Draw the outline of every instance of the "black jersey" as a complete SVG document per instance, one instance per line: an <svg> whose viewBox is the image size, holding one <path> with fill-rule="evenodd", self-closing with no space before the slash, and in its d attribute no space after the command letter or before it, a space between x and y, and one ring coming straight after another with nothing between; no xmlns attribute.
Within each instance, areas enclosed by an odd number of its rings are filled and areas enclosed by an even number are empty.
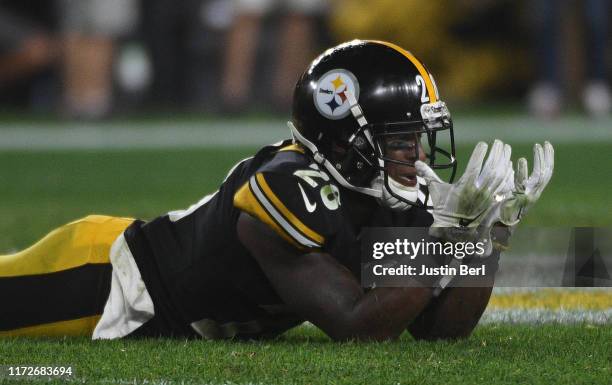
<svg viewBox="0 0 612 385"><path fill-rule="evenodd" d="M316 250L328 253L359 277L360 265L360 248L358 232L349 221L348 208L343 205L342 190L328 174L318 167L309 155L299 146L287 141L276 145L266 146L253 157L242 161L233 168L218 190L186 210L172 212L148 222L136 221L124 233L155 306L155 329L158 334L173 335L202 336L208 338L253 338L276 335L302 322L301 318L287 309L248 250L238 241L236 224L242 210L259 219L296 248L305 252ZM417 208L401 215L382 209L373 216L372 225L383 226L430 226L432 217L425 211Z"/></svg>

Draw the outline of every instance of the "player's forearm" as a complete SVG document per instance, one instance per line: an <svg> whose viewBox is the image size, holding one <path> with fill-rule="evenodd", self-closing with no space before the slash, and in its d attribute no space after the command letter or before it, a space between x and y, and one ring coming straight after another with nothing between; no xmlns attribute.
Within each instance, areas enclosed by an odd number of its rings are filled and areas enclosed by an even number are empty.
<svg viewBox="0 0 612 385"><path fill-rule="evenodd" d="M444 290L440 296L432 300L425 310L415 320L408 329L414 338L427 340L448 339L464 338L469 336L476 326L480 319L488 303L492 291L492 287L455 287Z"/></svg>
<svg viewBox="0 0 612 385"><path fill-rule="evenodd" d="M435 340L440 339L452 339L468 337L476 326L488 304L494 283L495 273L497 269L500 250L496 249L487 261L490 273L482 277L469 277L471 287L448 287L441 292L439 296L434 298L408 328L411 334L417 339Z"/></svg>
<svg viewBox="0 0 612 385"><path fill-rule="evenodd" d="M334 332L328 333L334 340L347 340L351 339L366 340L375 340L379 341L397 338L422 311L431 299L433 290L425 287L412 287L408 288L380 288L371 290L362 296L354 305L343 314L342 323Z"/></svg>

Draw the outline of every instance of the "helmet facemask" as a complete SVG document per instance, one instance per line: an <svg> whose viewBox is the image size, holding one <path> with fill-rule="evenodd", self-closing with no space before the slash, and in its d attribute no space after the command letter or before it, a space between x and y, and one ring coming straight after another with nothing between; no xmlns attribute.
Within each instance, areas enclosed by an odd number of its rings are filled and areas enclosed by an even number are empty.
<svg viewBox="0 0 612 385"><path fill-rule="evenodd" d="M430 164L431 159L435 159L435 151L430 151L426 134L404 133L402 134L393 134L377 137L377 143L379 147L380 157L379 175L372 183L376 185L382 184L382 199L379 199L380 203L395 210L403 211L415 206L428 208L428 190L424 179L416 175L415 161L419 160ZM396 150L392 148L398 146L398 142L410 143L401 146L405 149ZM444 168L439 165L434 165L438 168ZM410 135L415 139L407 139Z"/></svg>
<svg viewBox="0 0 612 385"><path fill-rule="evenodd" d="M449 169L448 181L452 182L456 171L456 166L453 130L449 112L443 101L430 104L424 104L421 108L422 120L376 124L370 124L365 128L372 132L379 166L379 176L373 181L373 185L378 185L382 190L382 199L378 198L381 204L396 210L405 210L415 206L431 208L428 202L428 190L425 186L425 181L416 175L415 162L419 160L426 162L433 169L440 170ZM449 135L443 140L438 140L441 134Z"/></svg>
<svg viewBox="0 0 612 385"><path fill-rule="evenodd" d="M432 169L439 170L449 169L448 181L452 183L456 170L455 148L452 121L449 112L444 102L439 101L435 103L423 104L420 109L422 119L408 120L400 122L377 123L366 123L357 130L357 135L353 135L353 145L361 156L369 160L366 164L377 171L369 182L371 188L378 191L377 199L381 205L399 211L406 210L414 206L430 209L428 193L424 180L416 175L415 164L416 160L421 160L429 164ZM366 121L365 116L354 116L360 124ZM364 143L370 145L364 148ZM349 168L344 171L350 173ZM443 140L439 140L442 135Z"/></svg>

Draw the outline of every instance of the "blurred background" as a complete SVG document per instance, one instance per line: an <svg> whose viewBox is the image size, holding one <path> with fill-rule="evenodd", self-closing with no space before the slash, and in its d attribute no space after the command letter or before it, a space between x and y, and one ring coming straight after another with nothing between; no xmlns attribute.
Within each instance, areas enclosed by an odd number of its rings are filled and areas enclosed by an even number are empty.
<svg viewBox="0 0 612 385"><path fill-rule="evenodd" d="M191 114L217 117L246 115L265 116L285 116L289 114L293 86L308 62L326 47L355 38L373 38L393 41L406 48L424 61L436 78L444 97L452 107L503 108L530 113L542 119L554 119L568 111L598 118L609 116L611 106L610 77L611 59L609 18L612 11L609 0L535 0L531 1L485 0L429 1L355 0L0 0L0 113L10 116L39 115L64 119L93 120L139 115Z"/></svg>

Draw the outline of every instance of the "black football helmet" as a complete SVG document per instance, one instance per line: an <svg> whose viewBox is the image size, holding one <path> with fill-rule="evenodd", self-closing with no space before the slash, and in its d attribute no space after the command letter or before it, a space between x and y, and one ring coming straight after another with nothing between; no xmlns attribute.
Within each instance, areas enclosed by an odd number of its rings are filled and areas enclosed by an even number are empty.
<svg viewBox="0 0 612 385"><path fill-rule="evenodd" d="M406 209L415 206L428 207L428 198L424 182L419 177L414 188L404 186L390 177L386 165L392 162L414 166L414 161L419 158L418 151L423 151L429 165L434 169L449 169L451 183L456 171L455 148L451 116L444 102L440 100L435 82L422 63L407 51L391 43L380 41L354 40L329 49L314 60L296 83L293 100L292 120L289 124L294 139L311 152L315 161L326 169L339 184L345 187L377 198L382 202L391 199L400 203L392 208ZM422 144L417 146L417 153L412 161L401 161L387 157L384 140L391 135L413 135ZM441 147L439 138L442 131L450 137Z"/></svg>

